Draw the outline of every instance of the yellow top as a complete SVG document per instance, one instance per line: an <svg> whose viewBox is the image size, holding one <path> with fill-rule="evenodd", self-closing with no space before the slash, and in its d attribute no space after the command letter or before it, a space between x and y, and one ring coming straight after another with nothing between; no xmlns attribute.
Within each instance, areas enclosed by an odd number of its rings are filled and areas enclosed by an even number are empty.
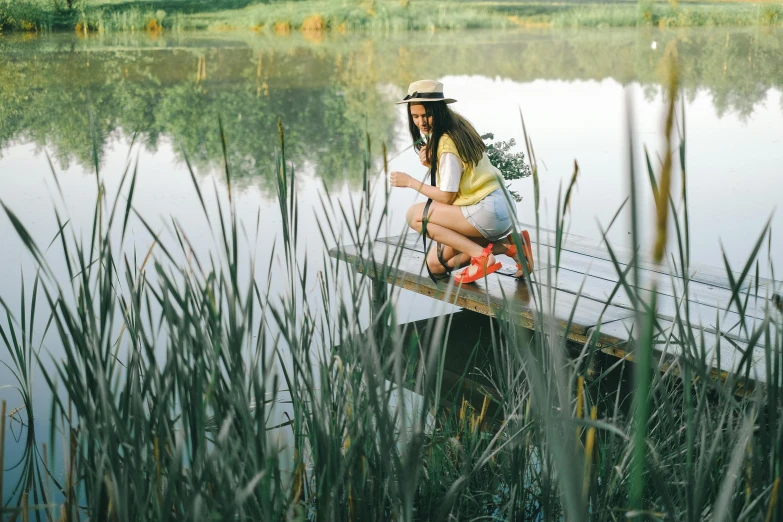
<svg viewBox="0 0 783 522"><path fill-rule="evenodd" d="M476 204L492 192L501 187L502 176L499 170L491 164L485 151L477 166L467 163L461 158L453 141L448 135L444 133L438 143L437 155L439 160L444 152L450 152L460 159L463 165L463 171L460 181L457 198L452 204L456 206L464 206ZM440 159L438 164L437 183L440 185Z"/></svg>

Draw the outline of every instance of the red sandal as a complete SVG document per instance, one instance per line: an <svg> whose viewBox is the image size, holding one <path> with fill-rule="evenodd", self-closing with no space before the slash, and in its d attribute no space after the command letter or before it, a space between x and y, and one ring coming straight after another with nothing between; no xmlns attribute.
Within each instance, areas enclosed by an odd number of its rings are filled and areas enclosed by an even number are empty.
<svg viewBox="0 0 783 522"><path fill-rule="evenodd" d="M528 272L532 272L534 266L532 250L532 246L529 234L527 230L523 230L521 234L523 242L523 251L528 268ZM511 244L505 254L513 259L517 260L516 266L521 275L513 276L518 279L524 279L524 269L517 259L518 252L511 236L509 236Z"/></svg>
<svg viewBox="0 0 783 522"><path fill-rule="evenodd" d="M471 283L496 271L502 267L501 263L497 262L491 266L487 267L488 257L491 253L493 245L491 243L486 247L484 248L479 256L475 257L471 257L470 265L467 267L455 277L456 284ZM472 276L468 272L471 266L475 266L477 270Z"/></svg>

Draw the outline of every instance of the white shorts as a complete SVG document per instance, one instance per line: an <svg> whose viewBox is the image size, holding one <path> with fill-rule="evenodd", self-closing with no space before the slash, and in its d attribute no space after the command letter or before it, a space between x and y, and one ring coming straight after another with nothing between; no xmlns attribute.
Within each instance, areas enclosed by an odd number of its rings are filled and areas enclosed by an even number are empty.
<svg viewBox="0 0 783 522"><path fill-rule="evenodd" d="M461 207L462 214L473 227L485 238L490 241L496 241L505 237L510 234L516 221L516 207L511 197L507 199L503 189L499 188L494 191L475 204Z"/></svg>

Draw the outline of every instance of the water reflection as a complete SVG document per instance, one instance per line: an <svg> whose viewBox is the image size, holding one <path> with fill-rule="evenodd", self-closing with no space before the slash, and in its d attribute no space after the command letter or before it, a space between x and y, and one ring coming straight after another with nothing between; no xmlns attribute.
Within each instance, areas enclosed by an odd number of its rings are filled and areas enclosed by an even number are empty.
<svg viewBox="0 0 783 522"><path fill-rule="evenodd" d="M367 132L375 139L392 144L396 114L390 102L412 79L453 75L480 75L526 82L538 79L597 80L612 78L622 84L640 82L649 100L656 96L663 77L663 49L675 43L682 67L682 86L689 101L701 90L708 92L718 116L733 111L746 120L772 87L783 88L783 32L749 29L712 29L679 31L636 30L503 33L474 32L397 35L389 38L331 35L314 43L299 36L276 38L247 35L171 35L154 38L143 35L119 35L85 39L70 35L36 38L0 37L0 152L12 142L27 141L46 148L64 168L73 162L86 166L92 162L92 144L95 139L101 159L117 134L137 133L153 153L165 136L187 152L195 166L205 170L221 164L222 149L217 128L219 115L229 139L229 158L237 178L253 179L263 189L271 190L272 180L262 178L275 152L278 117L286 123L290 157L296 165L312 164L326 184L345 179L355 185L361 177L361 148Z"/></svg>
<svg viewBox="0 0 783 522"><path fill-rule="evenodd" d="M64 168L72 161L85 165L92 163L92 127L101 155L117 133L131 134L138 131L152 153L163 136L171 138L184 149L197 166L208 167L217 163L222 154L220 136L216 131L220 115L229 143L229 158L236 176L247 177L266 170L275 152L278 117L286 123L290 156L299 163L318 161L320 174L325 180L360 175L360 155L350 152L364 141L365 132L387 140L394 114L372 85L372 76L361 78L352 73L352 64L339 68L340 56L320 55L305 48L301 52L255 51L248 49L212 49L197 57L198 49L148 51L55 50L32 56L21 47L0 69L3 103L0 113L0 148L19 138L49 149ZM288 82L285 77L295 69L302 81ZM308 85L307 78L320 79ZM260 179L262 186L272 181Z"/></svg>

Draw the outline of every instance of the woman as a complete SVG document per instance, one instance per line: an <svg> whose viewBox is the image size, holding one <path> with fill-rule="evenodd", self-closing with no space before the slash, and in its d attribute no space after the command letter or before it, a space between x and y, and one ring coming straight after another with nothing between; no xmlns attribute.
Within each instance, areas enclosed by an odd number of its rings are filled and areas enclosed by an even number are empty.
<svg viewBox="0 0 783 522"><path fill-rule="evenodd" d="M419 148L420 161L430 169L430 177L437 180L436 187L417 180L402 172L391 172L390 179L392 186L413 188L433 201L415 204L407 211L407 223L420 234L423 227L423 214L428 204L426 230L427 236L440 244L428 252L426 262L431 274L442 275L469 263L468 267L454 278L457 283L473 282L501 268L501 264L496 262L495 255L504 254L516 259L517 253L511 234L515 223L516 211L509 203L500 173L489 161L482 139L470 123L446 105L457 100L444 98L442 83L430 80L422 80L410 84L407 97L398 103L407 106L409 130L415 146L423 141L427 144ZM532 254L528 232L522 231L524 254L530 271L533 267ZM518 261L516 278L524 274Z"/></svg>

